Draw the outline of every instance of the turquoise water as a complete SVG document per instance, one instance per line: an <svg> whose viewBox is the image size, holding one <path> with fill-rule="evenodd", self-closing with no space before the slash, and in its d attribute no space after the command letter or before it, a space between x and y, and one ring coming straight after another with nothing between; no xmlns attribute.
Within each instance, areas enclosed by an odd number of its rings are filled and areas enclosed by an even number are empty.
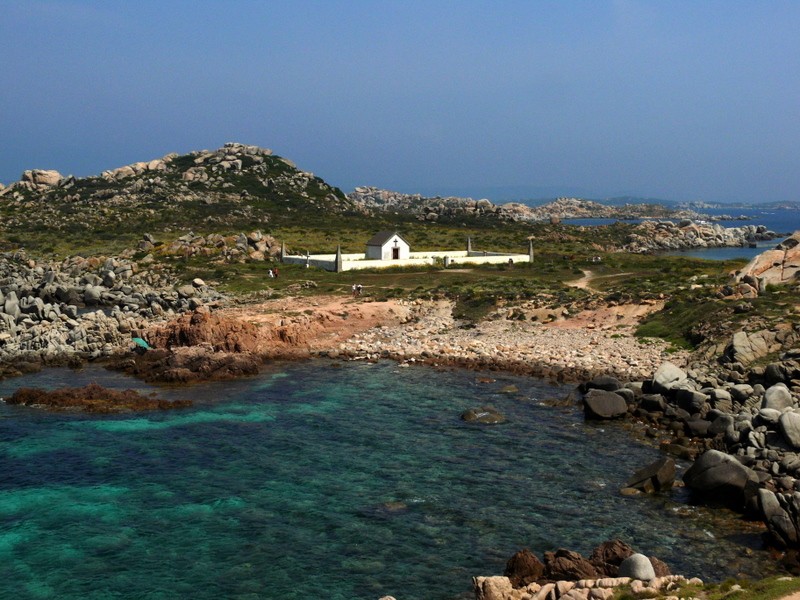
<svg viewBox="0 0 800 600"><path fill-rule="evenodd" d="M403 600L468 599L472 575L501 573L506 559L522 546L541 552L563 546L588 553L595 544L616 536L690 574L718 580L741 571L758 574L766 569L768 558L759 553L743 560L745 545L758 543L753 537L729 535L711 522L704 511L687 505L679 490L672 497L622 498L617 490L632 471L659 456L655 449L637 444L620 425L586 425L575 407L552 408L546 400L563 397L569 388L554 387L534 379L502 376L492 384L477 384L475 373L380 364L310 362L272 365L263 375L235 382L161 391L162 395L195 399L194 408L174 412L113 416L54 414L0 404L0 597L79 599L257 599L374 599L389 593ZM117 387L152 388L93 367L79 372L57 370L0 382L0 397L21 385L80 385L90 381ZM462 410L489 403L508 416L509 424L485 427L467 424L458 419ZM516 384L520 393L502 394L502 386Z"/></svg>

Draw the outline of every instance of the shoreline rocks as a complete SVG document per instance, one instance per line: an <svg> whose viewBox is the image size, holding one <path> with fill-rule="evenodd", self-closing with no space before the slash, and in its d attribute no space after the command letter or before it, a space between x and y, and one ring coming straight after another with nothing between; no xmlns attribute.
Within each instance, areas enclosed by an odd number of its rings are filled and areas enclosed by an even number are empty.
<svg viewBox="0 0 800 600"><path fill-rule="evenodd" d="M122 258L92 258L72 257L59 262L37 262L28 258L24 251L0 254L0 361L3 365L0 376L7 376L28 369L24 364L61 364L74 360L94 360L130 350L131 340L156 321L164 320L202 305L219 303L223 297L207 286L192 287L192 293L188 294L174 289L172 279L166 271Z"/></svg>
<svg viewBox="0 0 800 600"><path fill-rule="evenodd" d="M508 561L503 576L472 577L476 600L606 600L612 597L618 588L627 586L637 595L672 589L678 585L689 583L702 585L702 581L671 574L667 565L658 559L634 552L632 548L620 540L610 540L595 548L588 559L576 552L564 549L544 553L542 561L526 548L514 554Z"/></svg>
<svg viewBox="0 0 800 600"><path fill-rule="evenodd" d="M625 416L641 424L647 434L658 439L661 447L666 453L695 461L683 476L683 481L696 497L706 502L724 504L765 522L774 544L781 548L800 548L800 435L800 353L790 349L778 360L761 367L728 369L723 365L694 365L688 371L667 362L658 368L651 379L627 384L622 390L602 392L618 395L621 401L635 394ZM596 393L588 382L579 389L586 405Z"/></svg>

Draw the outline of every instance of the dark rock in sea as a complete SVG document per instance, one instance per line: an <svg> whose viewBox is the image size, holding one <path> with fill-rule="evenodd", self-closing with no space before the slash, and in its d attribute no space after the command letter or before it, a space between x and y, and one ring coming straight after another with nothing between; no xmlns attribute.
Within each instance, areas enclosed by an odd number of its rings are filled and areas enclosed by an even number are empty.
<svg viewBox="0 0 800 600"><path fill-rule="evenodd" d="M590 389L584 397L584 414L587 419L611 419L623 417L628 413L628 406L624 398L614 392L610 392L597 389Z"/></svg>
<svg viewBox="0 0 800 600"><path fill-rule="evenodd" d="M676 470L674 459L667 457L662 457L653 463L637 471L630 477L626 483L626 487L637 489L649 493L667 490L671 488L674 482Z"/></svg>
<svg viewBox="0 0 800 600"><path fill-rule="evenodd" d="M150 350L132 359L128 357L111 364L110 368L122 371L151 382L189 383L201 381L223 380L258 374L261 363L261 359L250 353L217 352L205 346L181 347L169 350L159 349Z"/></svg>
<svg viewBox="0 0 800 600"><path fill-rule="evenodd" d="M529 549L525 548L514 554L507 562L504 574L511 582L514 588L524 587L530 583L540 580L543 576L545 571L545 566Z"/></svg>
<svg viewBox="0 0 800 600"><path fill-rule="evenodd" d="M53 410L66 410L96 413L110 413L153 410L167 410L191 406L191 400L169 401L157 398L153 395L145 396L133 390L118 390L108 389L94 383L80 388L62 388L50 391L33 388L20 388L9 398L4 399L7 404L28 406Z"/></svg>
<svg viewBox="0 0 800 600"><path fill-rule="evenodd" d="M666 407L666 402L664 398L661 394L644 394L640 401L640 407L649 412L663 412Z"/></svg>
<svg viewBox="0 0 800 600"><path fill-rule="evenodd" d="M486 424L498 424L506 422L506 417L492 407L479 407L481 408L470 409L461 414L461 419L467 422Z"/></svg>
<svg viewBox="0 0 800 600"><path fill-rule="evenodd" d="M800 515L800 501L796 500L793 495L776 494L768 489L759 489L758 494L758 505L761 516L768 528L774 542L781 547L796 547L800 538L800 527L798 527L798 515Z"/></svg>
<svg viewBox="0 0 800 600"><path fill-rule="evenodd" d="M758 477L753 471L740 463L736 458L716 450L708 450L700 456L684 474L683 479L688 487L699 493L740 509L744 508L748 500L753 498L758 485Z"/></svg>
<svg viewBox="0 0 800 600"><path fill-rule="evenodd" d="M619 380L613 376L601 375L581 385L581 391L584 393L591 389L597 389L607 391L614 391L620 389L622 386Z"/></svg>
<svg viewBox="0 0 800 600"><path fill-rule="evenodd" d="M588 560L594 565L598 572L607 577L618 577L619 566L627 557L633 554L633 549L627 544L618 539L604 542L594 549Z"/></svg>
<svg viewBox="0 0 800 600"><path fill-rule="evenodd" d="M588 560L578 553L564 549L559 549L555 552L544 552L545 575L548 580L553 581L589 579L596 578L599 574L597 570Z"/></svg>

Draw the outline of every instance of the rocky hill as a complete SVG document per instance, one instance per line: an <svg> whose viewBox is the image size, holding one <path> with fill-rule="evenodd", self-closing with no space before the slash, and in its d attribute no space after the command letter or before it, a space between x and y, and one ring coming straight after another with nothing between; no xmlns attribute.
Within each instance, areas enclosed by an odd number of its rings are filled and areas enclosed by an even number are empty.
<svg viewBox="0 0 800 600"><path fill-rule="evenodd" d="M19 181L0 189L0 241L4 237L11 243L26 244L42 233L59 236L97 236L112 239L152 231L178 231L190 228L217 231L250 229L283 219L297 219L299 215L345 213L356 208L342 192L311 173L300 170L290 161L260 147L230 142L217 150L196 151L185 155L169 154L161 158L104 171L100 176L78 178L50 170L26 170Z"/></svg>

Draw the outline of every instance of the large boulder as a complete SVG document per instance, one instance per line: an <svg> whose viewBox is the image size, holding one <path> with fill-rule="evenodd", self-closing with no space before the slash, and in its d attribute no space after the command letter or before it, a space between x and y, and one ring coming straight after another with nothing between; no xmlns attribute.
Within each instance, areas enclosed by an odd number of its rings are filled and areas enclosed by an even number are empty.
<svg viewBox="0 0 800 600"><path fill-rule="evenodd" d="M654 568L649 558L643 554L635 553L624 560L619 567L619 576L644 581L650 581L656 577Z"/></svg>
<svg viewBox="0 0 800 600"><path fill-rule="evenodd" d="M589 559L595 567L600 575L604 577L618 577L619 565L627 558L633 554L633 549L627 544L618 539L604 542L594 549Z"/></svg>
<svg viewBox="0 0 800 600"><path fill-rule="evenodd" d="M34 169L24 171L22 175L22 181L28 183L37 188L45 188L55 186L64 178L57 170L46 170Z"/></svg>
<svg viewBox="0 0 800 600"><path fill-rule="evenodd" d="M544 552L545 574L546 578L552 581L560 581L565 580L572 581L596 578L598 575L597 569L588 560L578 553L563 549L559 549L555 552Z"/></svg>
<svg viewBox="0 0 800 600"><path fill-rule="evenodd" d="M761 515L773 538L782 547L797 547L800 540L800 534L797 521L800 498L797 493L791 496L778 495L767 489L759 489L758 494L758 504Z"/></svg>
<svg viewBox="0 0 800 600"><path fill-rule="evenodd" d="M756 474L733 457L717 450L708 450L700 456L684 474L683 479L687 486L696 492L734 506L738 508L743 508L748 500L752 498L757 487L758 479Z"/></svg>
<svg viewBox="0 0 800 600"><path fill-rule="evenodd" d="M781 411L786 408L793 407L793 399L787 385L781 382L770 386L765 392L762 404L762 408L769 408Z"/></svg>
<svg viewBox="0 0 800 600"><path fill-rule="evenodd" d="M778 428L787 444L796 450L800 449L800 413L792 412L791 411L782 414L778 420Z"/></svg>
<svg viewBox="0 0 800 600"><path fill-rule="evenodd" d="M682 408L691 414L699 413L703 412L709 399L709 396L700 392L688 389L681 388L676 391L675 399L679 407Z"/></svg>
<svg viewBox="0 0 800 600"><path fill-rule="evenodd" d="M505 568L504 576L508 577L511 582L512 586L516 588L523 587L542 578L545 571L545 565L528 549L526 548L514 554L508 561Z"/></svg>
<svg viewBox="0 0 800 600"><path fill-rule="evenodd" d="M679 386L687 380L687 373L671 362L665 362L659 367L654 375L652 383L653 389L656 393L667 393L671 390Z"/></svg>
<svg viewBox="0 0 800 600"><path fill-rule="evenodd" d="M473 577L473 585L476 600L508 600L513 597L514 592L511 582L507 577L501 576L493 576L489 577Z"/></svg>
<svg viewBox="0 0 800 600"><path fill-rule="evenodd" d="M725 354L731 362L736 362L746 365L751 363L767 355L770 351L770 346L768 342L765 338L765 332L757 332L749 334L743 330L734 334L731 341L726 349Z"/></svg>
<svg viewBox="0 0 800 600"><path fill-rule="evenodd" d="M590 389L584 397L584 414L587 419L599 419L601 420L619 418L625 416L628 411L628 406L624 398L617 393L596 389Z"/></svg>
<svg viewBox="0 0 800 600"><path fill-rule="evenodd" d="M618 379L612 376L606 375L601 375L585 383L582 387L584 392L590 389L598 389L608 391L614 391L619 389L623 386Z"/></svg>

